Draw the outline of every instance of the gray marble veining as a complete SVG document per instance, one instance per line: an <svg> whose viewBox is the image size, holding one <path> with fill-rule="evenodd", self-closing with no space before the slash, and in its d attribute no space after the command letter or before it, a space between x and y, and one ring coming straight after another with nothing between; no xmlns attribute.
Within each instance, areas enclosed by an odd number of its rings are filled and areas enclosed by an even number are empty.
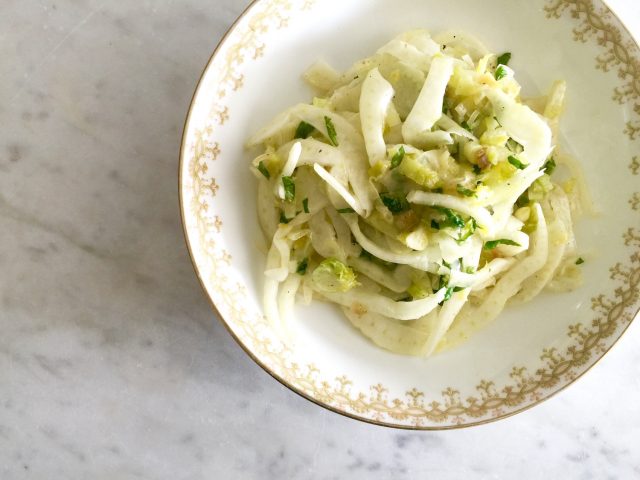
<svg viewBox="0 0 640 480"><path fill-rule="evenodd" d="M176 175L181 129L195 83L218 38L247 3L230 0L200 1L2 0L0 11L0 222L0 479L345 479L459 479L640 478L640 350L640 325L637 321L610 355L572 388L535 409L499 423L469 430L438 433L400 432L357 423L321 409L292 394L255 366L214 318L196 280L185 249L179 220ZM611 0L612 5L640 35L640 5L632 1Z"/></svg>

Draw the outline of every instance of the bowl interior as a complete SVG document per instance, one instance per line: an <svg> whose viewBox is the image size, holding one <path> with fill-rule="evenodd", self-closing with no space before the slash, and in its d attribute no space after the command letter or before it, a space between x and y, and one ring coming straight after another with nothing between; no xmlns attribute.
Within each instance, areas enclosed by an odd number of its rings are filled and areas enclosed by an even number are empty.
<svg viewBox="0 0 640 480"><path fill-rule="evenodd" d="M456 0L444 3L431 0L323 2L265 0L256 2L236 24L211 61L197 90L185 131L181 169L181 196L187 240L202 283L231 332L259 363L286 384L324 406L363 419L402 427L443 428L497 419L537 403L568 384L595 363L624 331L637 311L640 253L638 176L638 118L639 52L636 44L604 7L580 10L591 2L549 1ZM588 260L584 267L585 286L569 294L543 294L524 306L507 308L499 318L460 347L426 359L399 356L380 350L359 334L335 307L319 303L297 308L293 342L278 337L262 317L261 304L266 245L255 216L256 188L248 165L253 156L243 148L247 137L279 112L296 103L309 101L313 95L301 80L301 73L317 59L324 59L341 71L370 54L397 34L415 27L432 31L461 30L480 38L492 52L512 51L512 64L525 96L544 95L554 80L565 79L568 84L567 110L562 120L562 148L580 160L600 215L580 221L577 231L579 246Z"/></svg>

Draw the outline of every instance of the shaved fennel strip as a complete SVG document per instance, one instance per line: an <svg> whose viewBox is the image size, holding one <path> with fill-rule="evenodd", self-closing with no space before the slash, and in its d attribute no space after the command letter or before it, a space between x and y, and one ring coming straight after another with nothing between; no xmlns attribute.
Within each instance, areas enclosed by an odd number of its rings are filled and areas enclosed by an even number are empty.
<svg viewBox="0 0 640 480"><path fill-rule="evenodd" d="M437 56L433 58L426 81L414 106L406 120L402 130L403 135L406 141L413 144L418 141L421 134L430 130L442 115L442 106L447 84L453 72L453 60L449 57Z"/></svg>
<svg viewBox="0 0 640 480"><path fill-rule="evenodd" d="M404 293L411 285L410 281L401 282L396 279L393 274L386 269L367 260L361 258L355 257L348 260L349 265L353 267L356 271L365 275L375 282L392 291L398 293Z"/></svg>
<svg viewBox="0 0 640 480"><path fill-rule="evenodd" d="M340 74L324 61L317 61L307 69L303 76L303 77L307 83L321 92L327 92L333 89L340 79Z"/></svg>
<svg viewBox="0 0 640 480"><path fill-rule="evenodd" d="M458 287L475 289L477 285L483 284L492 278L509 269L516 261L514 259L498 258L488 263L487 265L474 274L470 274L457 271L452 271L450 277L450 285Z"/></svg>
<svg viewBox="0 0 640 480"><path fill-rule="evenodd" d="M365 144L369 159L369 162L372 166L386 159L386 144L383 136L383 132L385 125L385 120L394 92L393 87L382 76L377 68L369 72L362 87L362 92L360 98L360 117Z"/></svg>
<svg viewBox="0 0 640 480"><path fill-rule="evenodd" d="M288 157L293 146L298 142L301 146L301 153L296 166L311 166L316 163L326 167L331 167L344 161L341 151L337 148L312 138L307 139L292 141L280 147L277 152L280 157Z"/></svg>
<svg viewBox="0 0 640 480"><path fill-rule="evenodd" d="M329 292L316 290L319 294L332 301L341 305L354 309L354 311L371 312L377 313L385 316L391 318L404 321L414 320L426 315L436 308L444 299L446 288L444 288L424 299L407 302L396 302L387 297L378 294L374 294L356 289L351 290L345 293L335 292Z"/></svg>
<svg viewBox="0 0 640 480"><path fill-rule="evenodd" d="M548 235L547 226L540 205L535 206L538 222L538 226L533 235L530 255L523 259L504 274L496 284L487 297L479 307L466 307L459 315L451 329L451 335L453 342L471 332L478 330L495 319L504 308L509 299L518 293L524 280L528 278L542 268L547 261L548 251Z"/></svg>
<svg viewBox="0 0 640 480"><path fill-rule="evenodd" d="M377 245L371 241L364 235L360 229L357 218L345 218L350 227L352 233L356 240L362 247L365 250L376 257L388 262L399 264L409 265L424 271L428 271L434 273L438 272L438 266L430 258L435 252L432 248L426 252L412 252L404 254L394 253Z"/></svg>
<svg viewBox="0 0 640 480"><path fill-rule="evenodd" d="M289 339L291 336L290 326L292 322L292 318L296 295L301 283L302 277L295 273L288 276L286 280L280 285L278 296L278 307L280 322L283 331Z"/></svg>
<svg viewBox="0 0 640 480"><path fill-rule="evenodd" d="M314 164L314 171L335 191L336 191L353 210L361 216L365 216L363 209L350 192L331 175L328 171L318 164Z"/></svg>
<svg viewBox="0 0 640 480"><path fill-rule="evenodd" d="M510 299L508 303L515 304L521 304L529 301L539 294L553 278L556 271L562 262L566 248L566 230L564 225L556 219L549 227L549 254L545 265L522 283L522 288L519 293Z"/></svg>
<svg viewBox="0 0 640 480"><path fill-rule="evenodd" d="M493 225L493 220L489 211L482 207L474 206L461 198L450 195L417 191L412 191L407 196L407 200L411 203L420 204L430 206L439 206L448 208L468 215L474 218L480 226L490 229Z"/></svg>
<svg viewBox="0 0 640 480"><path fill-rule="evenodd" d="M413 322L401 322L370 312L359 314L347 307L342 308L345 315L356 328L366 337L370 339L373 343L382 348L398 354L421 356L424 354L424 345L428 336L428 332L416 326L416 323L422 322L422 318ZM435 312L434 310L424 318L430 318Z"/></svg>
<svg viewBox="0 0 640 480"><path fill-rule="evenodd" d="M466 302L469 295L469 291L465 290L453 294L451 299L442 306L438 312L436 320L424 349L424 354L428 356L432 355L450 327L456 317Z"/></svg>
<svg viewBox="0 0 640 480"><path fill-rule="evenodd" d="M283 199L285 198L285 191L284 187L283 182L284 177L290 177L293 173L298 164L302 151L302 147L300 142L297 142L292 145L288 155L288 159L281 173L280 180L277 185L277 192L280 198Z"/></svg>
<svg viewBox="0 0 640 480"><path fill-rule="evenodd" d="M311 230L311 239L313 248L317 253L326 258L335 258L342 261L346 259L346 253L340 246L337 239L337 235L331 223L326 219L324 210L312 217L309 221L309 226Z"/></svg>

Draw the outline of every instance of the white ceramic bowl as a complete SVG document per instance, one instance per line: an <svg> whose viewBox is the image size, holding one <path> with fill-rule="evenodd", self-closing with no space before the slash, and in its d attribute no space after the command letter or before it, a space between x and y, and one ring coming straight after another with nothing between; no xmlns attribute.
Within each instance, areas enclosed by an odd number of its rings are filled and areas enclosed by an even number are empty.
<svg viewBox="0 0 640 480"><path fill-rule="evenodd" d="M640 50L626 30L599 0L449 0L258 0L241 16L215 52L202 77L188 114L181 153L180 182L182 212L187 241L200 281L230 333L253 359L283 384L320 405L361 420L398 427L436 429L473 425L502 418L536 405L573 382L599 360L623 333L640 308ZM589 260L584 266L586 284L569 294L544 294L525 306L508 308L495 322L458 348L426 360L394 355L376 347L354 330L337 309L319 303L296 309L296 345L285 345L262 317L261 301L264 255L259 248L261 234L255 214L255 182L249 170L250 157L243 147L246 138L275 114L299 101L309 101L311 94L301 81L301 73L319 57L342 69L369 55L398 33L415 27L433 30L460 29L481 38L491 51L511 51L517 76L529 97L547 89L555 78L568 81L568 107L562 122L562 146L582 161L600 216L579 224L577 241Z"/></svg>

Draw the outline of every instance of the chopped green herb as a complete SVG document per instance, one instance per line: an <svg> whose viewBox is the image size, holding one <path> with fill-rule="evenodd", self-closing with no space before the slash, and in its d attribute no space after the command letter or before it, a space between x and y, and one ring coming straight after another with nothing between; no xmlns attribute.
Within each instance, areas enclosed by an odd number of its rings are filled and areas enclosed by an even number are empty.
<svg viewBox="0 0 640 480"><path fill-rule="evenodd" d="M439 278L438 290L440 290L448 285L449 281L449 277L445 275L440 275Z"/></svg>
<svg viewBox="0 0 640 480"><path fill-rule="evenodd" d="M514 153L517 154L521 153L524 149L524 147L518 142L512 138L509 138L506 145L509 150Z"/></svg>
<svg viewBox="0 0 640 480"><path fill-rule="evenodd" d="M581 257L577 259L575 263L577 265L581 265L585 263L585 260Z"/></svg>
<svg viewBox="0 0 640 480"><path fill-rule="evenodd" d="M457 241L461 243L465 241L473 235L477 229L477 223L475 218L471 217L466 223L464 229L461 231L460 236Z"/></svg>
<svg viewBox="0 0 640 480"><path fill-rule="evenodd" d="M280 218L279 222L282 224L286 224L290 223L291 219L288 219L283 211L281 211L280 214Z"/></svg>
<svg viewBox="0 0 640 480"><path fill-rule="evenodd" d="M298 265L296 271L297 274L301 275L305 275L307 271L308 267L308 258L304 258Z"/></svg>
<svg viewBox="0 0 640 480"><path fill-rule="evenodd" d="M346 214L355 213L355 211L353 208L348 207L348 208L340 209L336 210L341 214Z"/></svg>
<svg viewBox="0 0 640 480"><path fill-rule="evenodd" d="M461 216L456 213L452 210L447 208L441 207L433 207L437 210L446 216L446 221L440 224L442 228L452 227L463 228L465 225L465 223Z"/></svg>
<svg viewBox="0 0 640 480"><path fill-rule="evenodd" d="M336 147L339 146L336 129L330 117L325 116L324 118L327 131L327 134L332 145Z"/></svg>
<svg viewBox="0 0 640 480"><path fill-rule="evenodd" d="M295 134L295 138L298 139L305 139L309 137L315 130L315 127L307 122L301 121L296 130Z"/></svg>
<svg viewBox="0 0 640 480"><path fill-rule="evenodd" d="M497 57L497 64L500 65L504 65L506 66L510 62L512 55L510 52L506 52Z"/></svg>
<svg viewBox="0 0 640 480"><path fill-rule="evenodd" d="M500 240L496 240L490 241L485 243L484 248L486 250L492 250L496 248L500 245L504 245L520 247L521 245L518 243L512 240L508 239L498 239Z"/></svg>
<svg viewBox="0 0 640 480"><path fill-rule="evenodd" d="M480 166L476 165L473 165L472 168L474 173L477 175L481 174L482 170Z"/></svg>
<svg viewBox="0 0 640 480"><path fill-rule="evenodd" d="M507 74L507 72L505 68L501 65L496 69L495 74L495 78L496 80L500 80L506 76Z"/></svg>
<svg viewBox="0 0 640 480"><path fill-rule="evenodd" d="M381 193L380 197L383 203L391 212L395 214L399 213L404 212L410 209L410 206L408 202L405 197L388 193Z"/></svg>
<svg viewBox="0 0 640 480"><path fill-rule="evenodd" d="M285 201L289 202L293 202L295 198L295 193L296 191L295 186L295 182L293 178L288 176L283 176L282 179L285 195Z"/></svg>
<svg viewBox="0 0 640 480"><path fill-rule="evenodd" d="M511 165L520 170L525 170L528 166L528 164L526 164L522 163L519 159L515 157L510 155L509 157L508 155L508 161Z"/></svg>
<svg viewBox="0 0 640 480"><path fill-rule="evenodd" d="M437 193L442 194L444 191L442 187L438 187L433 190L434 193Z"/></svg>
<svg viewBox="0 0 640 480"><path fill-rule="evenodd" d="M404 159L406 153L404 147L405 146L401 146L391 159L391 167L389 168L393 169L397 168L401 164Z"/></svg>
<svg viewBox="0 0 640 480"><path fill-rule="evenodd" d="M464 290L466 289L463 287L455 287L453 290L454 293L457 293Z"/></svg>
<svg viewBox="0 0 640 480"><path fill-rule="evenodd" d="M451 299L455 289L453 288L455 287L451 287L447 288L443 301L443 304Z"/></svg>
<svg viewBox="0 0 640 480"><path fill-rule="evenodd" d="M309 202L308 198L305 198L303 201L303 207L304 213L310 213L309 206Z"/></svg>
<svg viewBox="0 0 640 480"><path fill-rule="evenodd" d="M446 97L443 100L442 112L443 114L447 114L449 110L449 108L448 103Z"/></svg>
<svg viewBox="0 0 640 480"><path fill-rule="evenodd" d="M542 170L544 170L547 175L551 175L555 170L557 166L557 165L553 157L546 162L542 168Z"/></svg>
<svg viewBox="0 0 640 480"><path fill-rule="evenodd" d="M471 132L471 128L467 122L468 121L463 121L460 125L466 130L470 132Z"/></svg>
<svg viewBox="0 0 640 480"><path fill-rule="evenodd" d="M462 185L458 184L457 187L457 192L462 195L466 197L472 197L476 196L476 193L472 190L466 188Z"/></svg>
<svg viewBox="0 0 640 480"><path fill-rule="evenodd" d="M440 230L441 228L439 223L435 220L431 220L431 228L435 230Z"/></svg>
<svg viewBox="0 0 640 480"><path fill-rule="evenodd" d="M259 171L265 178L270 179L271 176L269 171L266 167L263 161L260 161L257 168L258 168Z"/></svg>

